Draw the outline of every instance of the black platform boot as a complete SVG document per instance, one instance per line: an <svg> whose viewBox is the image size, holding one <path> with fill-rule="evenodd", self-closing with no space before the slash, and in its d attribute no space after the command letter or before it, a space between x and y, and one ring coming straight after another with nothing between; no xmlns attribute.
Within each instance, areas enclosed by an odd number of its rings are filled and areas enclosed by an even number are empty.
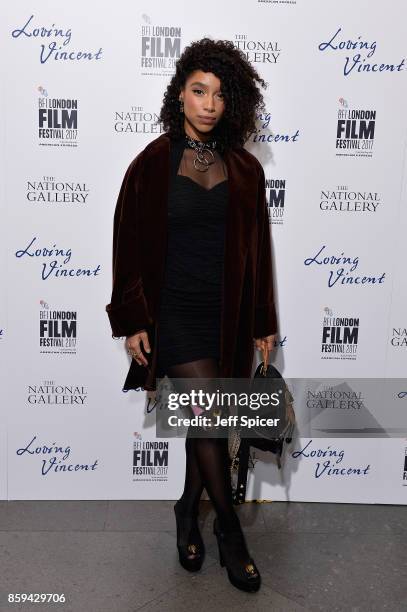
<svg viewBox="0 0 407 612"><path fill-rule="evenodd" d="M185 569L191 572L199 571L203 563L205 555L205 547L199 529L197 519L197 514L193 515L185 514L179 501L174 505L174 510L176 518L177 538L177 547L179 555L179 562Z"/></svg>
<svg viewBox="0 0 407 612"><path fill-rule="evenodd" d="M228 577L232 585L239 589L250 592L254 592L259 590L261 583L261 579L260 574L252 558L248 553L245 539L241 528L231 531L220 531L218 520L216 517L213 526L213 531L217 539L219 551L220 566L226 566ZM242 550L247 559L247 563L243 563L239 560L242 556Z"/></svg>

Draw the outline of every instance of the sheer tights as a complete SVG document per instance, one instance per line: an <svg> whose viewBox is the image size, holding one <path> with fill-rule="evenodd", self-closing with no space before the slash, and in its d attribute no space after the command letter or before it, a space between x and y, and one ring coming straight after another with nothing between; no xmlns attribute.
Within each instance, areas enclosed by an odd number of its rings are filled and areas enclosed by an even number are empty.
<svg viewBox="0 0 407 612"><path fill-rule="evenodd" d="M217 514L220 528L225 531L239 529L239 520L233 506L230 473L230 462L227 438L207 438L191 437L187 435L185 444L186 454L186 468L184 490L180 502L187 513L197 513L200 499L204 487L205 487ZM205 358L190 362L171 366L166 371L178 392L187 391L187 385L176 378L219 378L219 367L215 358Z"/></svg>

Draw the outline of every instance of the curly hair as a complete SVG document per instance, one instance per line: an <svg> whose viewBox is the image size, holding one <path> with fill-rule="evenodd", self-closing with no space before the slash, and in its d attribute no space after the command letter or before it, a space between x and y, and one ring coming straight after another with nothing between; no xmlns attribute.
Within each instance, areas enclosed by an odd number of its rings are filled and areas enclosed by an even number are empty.
<svg viewBox="0 0 407 612"><path fill-rule="evenodd" d="M241 147L256 129L255 121L257 112L265 110L263 96L257 85L258 82L266 89L267 84L249 62L243 52L234 46L233 42L228 40L215 40L205 37L200 40L193 42L185 48L176 64L176 70L164 94L163 103L158 120L172 139L184 136L184 114L179 111L179 94L186 81L189 74L196 70L214 73L220 80L225 102L225 109L221 119L212 131L220 148L224 150L228 148Z"/></svg>

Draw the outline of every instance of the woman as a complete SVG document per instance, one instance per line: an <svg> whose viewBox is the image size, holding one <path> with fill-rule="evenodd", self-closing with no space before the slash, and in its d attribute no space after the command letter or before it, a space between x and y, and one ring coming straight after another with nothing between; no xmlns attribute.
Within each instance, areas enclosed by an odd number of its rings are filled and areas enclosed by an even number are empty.
<svg viewBox="0 0 407 612"><path fill-rule="evenodd" d="M166 131L150 143L131 163L125 175L115 211L113 242L113 288L111 302L106 306L114 337L126 337L127 349L133 360L123 389L156 389L156 377L167 374L172 380L194 378L250 377L254 347L272 350L277 329L273 290L269 223L265 198L264 172L257 158L242 147L255 128L256 113L265 107L256 83L266 84L231 41L215 41L205 38L186 47L176 65L176 71L166 91L159 119ZM221 565L225 565L232 585L247 591L257 591L262 580L249 551L232 501L227 438L186 437L186 474L183 494L174 507L177 525L177 544L180 563L190 571L200 570L206 552L197 522L200 497L205 486L216 511L214 531L217 538Z"/></svg>

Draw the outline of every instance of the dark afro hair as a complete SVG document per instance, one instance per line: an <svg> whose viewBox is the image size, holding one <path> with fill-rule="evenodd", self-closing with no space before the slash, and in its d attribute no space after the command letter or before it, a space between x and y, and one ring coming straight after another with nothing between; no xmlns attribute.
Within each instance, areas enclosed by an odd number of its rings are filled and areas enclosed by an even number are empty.
<svg viewBox="0 0 407 612"><path fill-rule="evenodd" d="M176 70L164 94L163 102L158 121L162 123L165 130L171 138L180 138L185 134L184 127L184 114L180 112L179 92L185 84L187 78L193 71L198 70L215 74L220 80L225 103L224 114L212 131L213 135L221 149L241 147L256 129L255 121L257 113L264 110L264 102L262 94L257 86L258 82L266 89L267 84L249 62L243 52L235 47L232 41L226 40L216 40L205 37L200 40L193 42L186 47L176 63Z"/></svg>

